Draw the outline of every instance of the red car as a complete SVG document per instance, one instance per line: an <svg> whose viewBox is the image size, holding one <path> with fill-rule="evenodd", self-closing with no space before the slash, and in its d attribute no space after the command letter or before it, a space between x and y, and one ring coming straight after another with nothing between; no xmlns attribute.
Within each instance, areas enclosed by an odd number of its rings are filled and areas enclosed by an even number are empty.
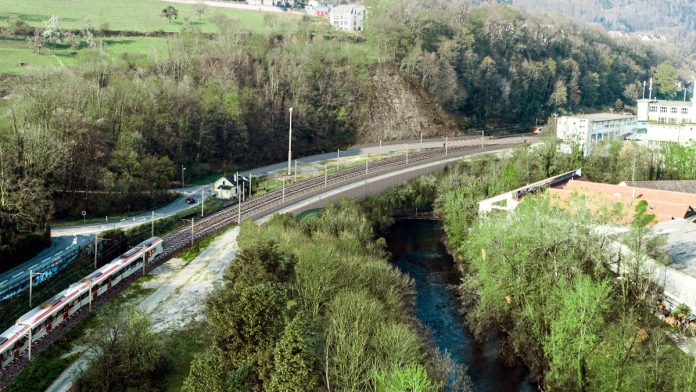
<svg viewBox="0 0 696 392"><path fill-rule="evenodd" d="M193 198L191 197L185 199L185 203L190 204L195 204L196 202L197 201Z"/></svg>

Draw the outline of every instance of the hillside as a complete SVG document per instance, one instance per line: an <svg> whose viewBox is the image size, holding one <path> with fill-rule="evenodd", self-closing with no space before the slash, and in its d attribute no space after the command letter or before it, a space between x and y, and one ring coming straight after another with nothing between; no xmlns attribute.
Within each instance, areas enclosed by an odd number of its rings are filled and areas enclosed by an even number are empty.
<svg viewBox="0 0 696 392"><path fill-rule="evenodd" d="M368 90L368 103L369 113L363 124L358 130L356 143L372 143L382 140L396 140L417 139L422 133L424 137L451 136L457 134L457 125L447 114L443 112L419 86L408 82L392 65L382 65L376 67L371 75L371 83Z"/></svg>
<svg viewBox="0 0 696 392"><path fill-rule="evenodd" d="M660 1L642 0L511 0L512 5L528 11L551 13L558 13L578 21L590 23L598 23L608 30L627 32L655 32L676 29L696 30L696 6L692 0L664 0Z"/></svg>

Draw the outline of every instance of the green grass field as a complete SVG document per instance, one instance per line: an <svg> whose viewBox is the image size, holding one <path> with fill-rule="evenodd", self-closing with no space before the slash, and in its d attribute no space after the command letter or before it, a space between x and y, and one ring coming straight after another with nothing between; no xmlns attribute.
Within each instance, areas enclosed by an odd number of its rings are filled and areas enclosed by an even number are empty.
<svg viewBox="0 0 696 392"><path fill-rule="evenodd" d="M27 43L24 37L12 37L0 35L0 74L19 74L36 67L41 68L60 68L73 66L78 64L86 49L79 49L76 54L72 54L69 45L48 46L42 49L41 54L36 53ZM160 54L166 54L168 41L174 38L138 37L112 37L101 40L105 45L106 52L115 62L122 61L122 54L127 53L134 55L146 55L153 52Z"/></svg>
<svg viewBox="0 0 696 392"><path fill-rule="evenodd" d="M218 30L212 20L212 16L219 14L238 20L242 29L256 31L264 31L267 27L263 17L268 13L215 7L209 7L207 13L200 20L194 12L194 5L176 4L150 0L26 0L22 1L10 0L0 0L0 25L7 26L9 18L18 18L32 26L42 26L44 22L54 15L60 17L60 27L70 29L82 29L89 23L96 29L108 23L108 29L113 30L147 32L156 31L179 32L186 18L204 32L213 32ZM170 23L167 19L161 16L161 10L171 5L178 10L178 18ZM300 17L288 14L281 15L299 19Z"/></svg>

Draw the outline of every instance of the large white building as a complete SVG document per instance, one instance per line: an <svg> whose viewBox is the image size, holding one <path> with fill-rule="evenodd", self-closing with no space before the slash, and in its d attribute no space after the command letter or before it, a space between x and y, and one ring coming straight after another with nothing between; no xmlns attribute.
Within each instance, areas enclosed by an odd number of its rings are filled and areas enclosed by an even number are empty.
<svg viewBox="0 0 696 392"><path fill-rule="evenodd" d="M633 115L605 113L595 113L593 114L587 114L571 116L563 116L558 118L556 126L557 137L562 140L561 149L568 153L575 144L582 149L585 156L589 155L593 145L599 142L609 140L622 140L634 133L637 127L637 118Z"/></svg>
<svg viewBox="0 0 696 392"><path fill-rule="evenodd" d="M338 30L349 31L362 31L363 27L363 23L366 11L365 6L353 4L355 5L340 5L331 9L329 16L330 24Z"/></svg>
<svg viewBox="0 0 696 392"><path fill-rule="evenodd" d="M693 98L689 101L656 100L654 99L641 99L637 101L637 120L643 122L650 122L654 123L679 125L684 124L696 124L696 100Z"/></svg>

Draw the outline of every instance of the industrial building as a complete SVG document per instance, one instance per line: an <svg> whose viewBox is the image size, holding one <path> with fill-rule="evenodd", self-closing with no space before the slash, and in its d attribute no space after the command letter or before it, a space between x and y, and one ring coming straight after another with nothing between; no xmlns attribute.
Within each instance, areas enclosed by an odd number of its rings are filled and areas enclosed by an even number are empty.
<svg viewBox="0 0 696 392"><path fill-rule="evenodd" d="M636 116L624 114L602 113L596 113L571 116L563 116L558 118L556 126L557 137L562 140L561 149L565 152L570 152L574 146L579 147L583 152L585 156L589 155L593 145L602 141L615 140L623 140L630 135L634 133L638 125Z"/></svg>

